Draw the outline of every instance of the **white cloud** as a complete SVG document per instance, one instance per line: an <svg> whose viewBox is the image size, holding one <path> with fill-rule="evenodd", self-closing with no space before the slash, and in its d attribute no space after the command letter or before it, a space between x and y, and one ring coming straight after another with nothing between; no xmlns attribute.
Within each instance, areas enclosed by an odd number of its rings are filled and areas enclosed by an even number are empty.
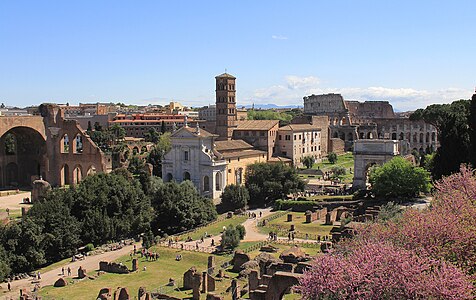
<svg viewBox="0 0 476 300"><path fill-rule="evenodd" d="M287 40L288 38L288 37L280 35L272 35L272 39L279 40Z"/></svg>
<svg viewBox="0 0 476 300"><path fill-rule="evenodd" d="M377 86L361 88L359 87L345 87L341 88L322 86L321 81L318 77L311 76L305 77L290 75L285 77L284 82L280 84L258 89L253 92L247 97L242 98L241 104L245 104L258 103L263 104L272 103L280 105L303 105L303 97L312 94L339 93L347 100L357 100L361 101L372 100L382 100L389 101L397 111L415 110L436 103L448 103L460 99L469 99L473 93L470 89L448 88L437 90L422 90L411 88L393 88Z"/></svg>

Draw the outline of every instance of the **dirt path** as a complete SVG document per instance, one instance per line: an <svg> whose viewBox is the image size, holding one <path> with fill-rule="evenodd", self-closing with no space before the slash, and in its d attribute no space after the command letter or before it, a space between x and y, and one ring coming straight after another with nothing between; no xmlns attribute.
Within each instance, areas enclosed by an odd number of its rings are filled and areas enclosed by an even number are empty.
<svg viewBox="0 0 476 300"><path fill-rule="evenodd" d="M87 257L83 260L72 262L56 268L50 271L41 274L40 286L45 287L43 286L53 285L56 280L60 277L77 277L77 271L80 266L88 272L93 272L99 268L99 261L113 261L133 251L133 245L129 245L119 250L107 252L97 255ZM32 278L14 281L11 284L12 292L8 293L7 290L7 284L3 283L0 285L2 289L1 299L10 299L9 296L14 298L19 296L19 290L23 288L31 291L34 286L32 282ZM66 269L70 267L72 272L72 276L61 276L63 266L65 269L65 275L67 275ZM137 249L141 247L139 243L136 243Z"/></svg>
<svg viewBox="0 0 476 300"><path fill-rule="evenodd" d="M13 195L5 196L0 197L0 210L4 211L7 207L11 210L18 210L22 208L20 207L28 207L31 205L29 204L23 204L23 198L27 197L31 199L31 192L21 192L21 193Z"/></svg>
<svg viewBox="0 0 476 300"><path fill-rule="evenodd" d="M242 225L245 227L246 233L245 237L242 242L257 241L262 241L267 239L269 235L260 233L257 227L257 222L261 219L266 217L272 214L271 210L272 209L269 208L265 209L259 209L250 211L251 213L255 213L258 217L255 219L249 219L245 221ZM259 216L261 211L262 215L260 218Z"/></svg>

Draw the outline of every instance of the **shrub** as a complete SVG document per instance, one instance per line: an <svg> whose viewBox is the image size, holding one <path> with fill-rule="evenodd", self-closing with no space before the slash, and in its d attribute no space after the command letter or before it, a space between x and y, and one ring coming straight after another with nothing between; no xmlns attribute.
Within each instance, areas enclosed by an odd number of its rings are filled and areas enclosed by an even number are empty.
<svg viewBox="0 0 476 300"><path fill-rule="evenodd" d="M88 243L85 247L85 251L88 252L93 251L95 247L94 246L92 243Z"/></svg>

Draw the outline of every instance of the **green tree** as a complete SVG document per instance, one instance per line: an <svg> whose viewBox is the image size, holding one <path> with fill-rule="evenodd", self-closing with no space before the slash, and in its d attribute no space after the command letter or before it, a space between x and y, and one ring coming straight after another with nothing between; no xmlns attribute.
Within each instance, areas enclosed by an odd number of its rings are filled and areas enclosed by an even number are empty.
<svg viewBox="0 0 476 300"><path fill-rule="evenodd" d="M312 168L312 167L315 162L315 158L312 156L307 156L303 158L302 162L306 167L308 169Z"/></svg>
<svg viewBox="0 0 476 300"><path fill-rule="evenodd" d="M337 162L338 158L337 154L333 152L329 152L327 157L329 162L332 164L335 164Z"/></svg>
<svg viewBox="0 0 476 300"><path fill-rule="evenodd" d="M0 282L2 282L10 275L11 271L11 269L8 260L8 256L3 246L1 244L0 246Z"/></svg>
<svg viewBox="0 0 476 300"><path fill-rule="evenodd" d="M331 168L332 176L330 176L334 179L342 179L343 176L346 175L346 168L342 166L335 166Z"/></svg>
<svg viewBox="0 0 476 300"><path fill-rule="evenodd" d="M430 175L427 171L420 167L416 167L402 157L398 156L381 166L371 169L369 176L369 180L371 184L372 189L377 196L386 198L397 197L412 197L416 196L421 192L428 192L431 186L430 183Z"/></svg>
<svg viewBox="0 0 476 300"><path fill-rule="evenodd" d="M151 201L156 213L154 223L153 229L157 234L159 229L164 230L167 234L171 234L191 229L216 219L217 213L214 205L211 199L200 196L192 182L187 180L179 184L175 182L170 182L163 184L159 187L151 188L156 191L151 194Z"/></svg>
<svg viewBox="0 0 476 300"><path fill-rule="evenodd" d="M160 139L161 133L157 132L155 128L150 128L148 132L144 134L144 138L146 142L151 142L155 144L158 143L159 139Z"/></svg>
<svg viewBox="0 0 476 300"><path fill-rule="evenodd" d="M12 155L16 154L17 150L17 146L16 139L15 135L11 133L7 133L5 136L5 154L10 155Z"/></svg>
<svg viewBox="0 0 476 300"><path fill-rule="evenodd" d="M28 216L38 225L41 227L43 235L42 236L41 247L44 252L45 258L47 262L53 262L73 255L77 247L80 246L80 224L75 218L71 216L68 206L63 201L59 193L53 193L47 197L47 200L36 203L28 212Z"/></svg>
<svg viewBox="0 0 476 300"><path fill-rule="evenodd" d="M150 151L146 161L151 164L152 164L153 168L153 175L158 176L162 176L162 161L165 155L171 148L171 141L170 137L171 133L167 132L160 136L158 141L155 147Z"/></svg>
<svg viewBox="0 0 476 300"><path fill-rule="evenodd" d="M229 225L231 226L226 227L225 231L222 233L221 242L220 244L223 249L233 250L234 249L239 245L240 241L244 238L245 234L246 234L245 229L242 225L237 225L235 228L233 225Z"/></svg>
<svg viewBox="0 0 476 300"><path fill-rule="evenodd" d="M474 93L472 97L470 105L469 124L470 130L470 134L471 152L470 161L473 167L476 167L476 92Z"/></svg>
<svg viewBox="0 0 476 300"><path fill-rule="evenodd" d="M117 124L113 124L108 130L113 138L114 144L117 144L123 140L126 134L124 128Z"/></svg>
<svg viewBox="0 0 476 300"><path fill-rule="evenodd" d="M250 198L249 193L246 187L238 185L232 184L227 186L226 186L221 196L222 204L226 209L231 210L245 208Z"/></svg>
<svg viewBox="0 0 476 300"><path fill-rule="evenodd" d="M149 229L152 216L150 201L144 194L138 181L134 179L129 179L124 175L116 173L109 174L98 174L86 177L76 188L72 188L65 192L70 195L63 195L64 199L70 202L70 209L71 213L81 224L81 238L84 244L91 242L94 244L100 244L110 240L114 240L145 232Z"/></svg>
<svg viewBox="0 0 476 300"><path fill-rule="evenodd" d="M411 120L423 120L427 123L431 124L436 127L438 134L438 138L440 145L436 152L434 159L434 166L432 170L433 177L437 179L458 171L461 164L466 163L470 161L471 144L470 139L470 128L468 125L468 119L470 115L470 100L459 100L448 104L437 104L431 105L424 109L417 109L410 117Z"/></svg>
<svg viewBox="0 0 476 300"><path fill-rule="evenodd" d="M250 204L258 206L265 204L272 204L275 200L280 199L291 193L304 190L305 184L303 180L298 175L295 169L287 165L280 163L273 164L265 163L256 163L248 166L245 176L246 178L245 184L250 194Z"/></svg>

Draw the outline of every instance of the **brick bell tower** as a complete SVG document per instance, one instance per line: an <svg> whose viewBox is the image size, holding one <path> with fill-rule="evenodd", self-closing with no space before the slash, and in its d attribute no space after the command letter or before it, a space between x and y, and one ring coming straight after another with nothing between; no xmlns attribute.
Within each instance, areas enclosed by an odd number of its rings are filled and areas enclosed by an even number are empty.
<svg viewBox="0 0 476 300"><path fill-rule="evenodd" d="M237 115L236 108L236 95L235 82L236 78L228 73L224 73L220 75L215 77L216 81L216 132L220 137L217 139L222 140L227 140L231 139L233 133L233 129L236 128Z"/></svg>

